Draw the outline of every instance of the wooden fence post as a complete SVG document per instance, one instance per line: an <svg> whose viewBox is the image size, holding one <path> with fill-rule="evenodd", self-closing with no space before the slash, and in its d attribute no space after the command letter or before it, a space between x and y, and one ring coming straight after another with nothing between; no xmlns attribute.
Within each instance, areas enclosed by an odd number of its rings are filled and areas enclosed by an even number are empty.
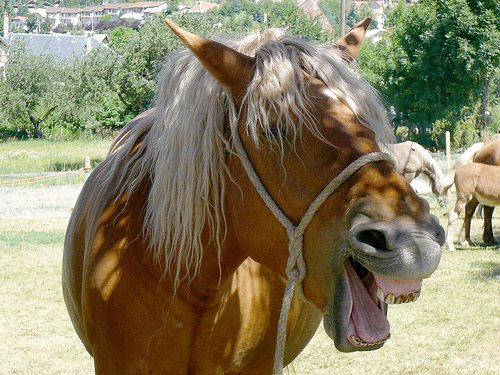
<svg viewBox="0 0 500 375"><path fill-rule="evenodd" d="M451 147L450 132L448 131L447 130L445 134L446 138L446 148L447 172L449 172L451 168Z"/></svg>
<svg viewBox="0 0 500 375"><path fill-rule="evenodd" d="M86 156L85 159L85 169L84 167L85 173L85 180L84 178L85 182L87 178L90 173L91 163L91 161L90 156Z"/></svg>

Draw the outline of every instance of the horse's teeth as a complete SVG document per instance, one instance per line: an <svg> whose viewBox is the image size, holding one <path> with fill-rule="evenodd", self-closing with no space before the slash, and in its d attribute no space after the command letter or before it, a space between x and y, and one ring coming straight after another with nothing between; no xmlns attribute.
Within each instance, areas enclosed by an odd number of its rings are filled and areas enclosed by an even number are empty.
<svg viewBox="0 0 500 375"><path fill-rule="evenodd" d="M375 343L368 343L366 342L360 338L354 335L350 336L351 341L355 343L355 345L365 347L379 345L385 343L390 337L390 333L386 338Z"/></svg>
<svg viewBox="0 0 500 375"><path fill-rule="evenodd" d="M420 295L420 291L418 291L414 293L413 292L408 294L402 294L396 297L394 294L390 293L386 295L385 295L384 291L380 288L378 288L377 293L377 297L381 300L388 304L398 304L412 302L417 300Z"/></svg>
<svg viewBox="0 0 500 375"><path fill-rule="evenodd" d="M384 301L385 297L385 294L381 288L378 288L377 293L377 297L382 301Z"/></svg>

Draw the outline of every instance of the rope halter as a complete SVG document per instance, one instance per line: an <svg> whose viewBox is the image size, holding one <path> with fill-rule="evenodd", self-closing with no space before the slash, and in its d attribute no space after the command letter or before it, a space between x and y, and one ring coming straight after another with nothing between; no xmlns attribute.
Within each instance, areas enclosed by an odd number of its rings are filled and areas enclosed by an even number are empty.
<svg viewBox="0 0 500 375"><path fill-rule="evenodd" d="M278 324L277 339L273 375L282 375L286 338L286 327L294 290L303 301L307 302L302 287L302 282L306 274L306 267L302 252L303 242L303 233L319 208L332 193L358 170L369 163L381 161L387 161L394 165L393 157L387 153L375 152L364 155L354 161L329 183L312 203L296 228L277 205L265 188L254 169L241 141L239 133L236 127L234 139L235 146L245 170L257 191L268 207L286 230L289 240L289 256L286 268L287 281Z"/></svg>

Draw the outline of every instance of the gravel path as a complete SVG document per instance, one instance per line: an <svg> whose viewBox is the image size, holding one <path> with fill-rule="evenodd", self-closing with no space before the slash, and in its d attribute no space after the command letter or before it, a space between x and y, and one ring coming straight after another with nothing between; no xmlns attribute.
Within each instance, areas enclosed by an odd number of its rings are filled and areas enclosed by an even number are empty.
<svg viewBox="0 0 500 375"><path fill-rule="evenodd" d="M69 217L83 185L83 184L69 186L67 185L30 188L22 187L4 187L0 188L0 219L25 218ZM417 192L421 194L430 192L430 187L418 179L412 182L412 185Z"/></svg>
<svg viewBox="0 0 500 375"><path fill-rule="evenodd" d="M0 188L0 219L27 218L69 217L83 185L66 185L31 188L20 187L8 188L4 187Z"/></svg>

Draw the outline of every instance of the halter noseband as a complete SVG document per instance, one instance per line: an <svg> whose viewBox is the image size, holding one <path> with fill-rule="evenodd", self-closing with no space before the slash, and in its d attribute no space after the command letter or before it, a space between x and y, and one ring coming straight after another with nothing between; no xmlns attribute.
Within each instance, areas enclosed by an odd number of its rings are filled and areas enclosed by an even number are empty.
<svg viewBox="0 0 500 375"><path fill-rule="evenodd" d="M283 299L278 325L277 339L273 375L282 375L286 337L286 327L294 289L302 300L307 302L302 287L302 282L306 274L306 267L302 250L304 232L316 212L329 196L344 182L362 167L369 163L381 161L387 161L394 165L394 160L390 154L379 152L375 152L361 156L349 165L327 185L314 201L310 205L297 227L288 219L269 194L257 175L241 141L237 127L235 127L234 136L235 146L245 170L257 191L268 207L286 230L289 240L289 256L286 268L286 274L288 278Z"/></svg>

